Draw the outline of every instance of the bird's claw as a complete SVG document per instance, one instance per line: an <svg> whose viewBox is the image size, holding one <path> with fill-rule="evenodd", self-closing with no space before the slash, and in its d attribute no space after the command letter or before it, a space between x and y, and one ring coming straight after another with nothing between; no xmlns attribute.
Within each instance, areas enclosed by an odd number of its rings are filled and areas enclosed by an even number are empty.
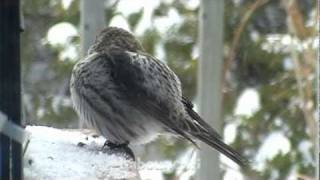
<svg viewBox="0 0 320 180"><path fill-rule="evenodd" d="M102 147L101 151L105 152L103 153L114 154L118 154L122 156L125 155L126 159L130 159L134 161L135 161L135 157L133 151L129 148L128 144L130 143L116 144L111 142L107 140Z"/></svg>

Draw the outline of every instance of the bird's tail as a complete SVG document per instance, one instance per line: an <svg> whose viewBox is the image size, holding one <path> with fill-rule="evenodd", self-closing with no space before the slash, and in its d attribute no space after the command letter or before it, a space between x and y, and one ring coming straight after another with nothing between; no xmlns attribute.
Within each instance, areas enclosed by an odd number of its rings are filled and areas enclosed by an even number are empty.
<svg viewBox="0 0 320 180"><path fill-rule="evenodd" d="M234 161L238 164L243 167L247 167L249 163L248 163L247 159L246 159L243 157L236 151L232 148L223 142L221 138L214 136L216 135L208 134L205 133L201 134L197 133L197 134L192 135L203 142L219 151L219 152L223 154Z"/></svg>
<svg viewBox="0 0 320 180"><path fill-rule="evenodd" d="M205 143L214 148L243 167L248 167L249 163L247 159L242 156L235 150L223 142L221 136L206 122L192 109L193 107L191 103L185 99L184 99L183 103L185 104L185 108L191 119L187 118L187 120L183 121L184 123L184 129L192 136L200 140Z"/></svg>

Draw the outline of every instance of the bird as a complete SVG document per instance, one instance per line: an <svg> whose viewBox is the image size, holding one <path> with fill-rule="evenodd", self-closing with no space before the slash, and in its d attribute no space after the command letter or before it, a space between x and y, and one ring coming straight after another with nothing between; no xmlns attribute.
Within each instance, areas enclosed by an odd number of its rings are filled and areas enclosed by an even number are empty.
<svg viewBox="0 0 320 180"><path fill-rule="evenodd" d="M184 138L197 146L196 140L199 140L214 148L241 166L246 166L248 161L235 150L231 147L223 142L222 137L204 120L194 111L192 102L182 95L181 83L177 75L163 62L147 53L134 35L126 30L116 27L108 27L103 29L89 49L87 55L76 63L73 68L70 83L70 89L71 97L75 110L83 122L107 139L105 145L111 148L119 148L123 147L128 148L128 144L145 144L155 139L161 134L169 134Z"/></svg>

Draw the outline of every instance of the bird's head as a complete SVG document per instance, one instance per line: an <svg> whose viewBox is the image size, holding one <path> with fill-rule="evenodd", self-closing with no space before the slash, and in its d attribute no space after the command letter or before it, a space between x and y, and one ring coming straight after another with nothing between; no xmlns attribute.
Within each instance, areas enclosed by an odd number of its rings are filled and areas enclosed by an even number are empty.
<svg viewBox="0 0 320 180"><path fill-rule="evenodd" d="M123 29L115 27L107 27L97 36L95 41L93 45L91 46L89 50L89 54L93 52L109 51L108 50L108 49L116 47L116 48L120 48L124 50L133 52L142 51L143 49L139 41L129 32Z"/></svg>

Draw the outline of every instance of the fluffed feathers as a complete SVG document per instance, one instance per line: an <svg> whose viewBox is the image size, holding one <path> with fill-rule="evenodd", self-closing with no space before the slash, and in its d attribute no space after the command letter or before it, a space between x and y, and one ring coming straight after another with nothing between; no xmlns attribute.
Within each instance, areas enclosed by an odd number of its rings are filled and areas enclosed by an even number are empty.
<svg viewBox="0 0 320 180"><path fill-rule="evenodd" d="M195 144L194 137L211 146L241 165L246 165L246 160L240 156L237 152L223 142L221 138L193 109L192 103L182 96L180 81L173 71L165 64L157 59L145 53L141 45L130 33L118 28L107 28L98 36L94 45L90 48L88 57L81 61L74 67L71 80L71 93L75 108L82 119L113 143L118 144L138 141L147 137L166 132L179 135L185 138Z"/></svg>

